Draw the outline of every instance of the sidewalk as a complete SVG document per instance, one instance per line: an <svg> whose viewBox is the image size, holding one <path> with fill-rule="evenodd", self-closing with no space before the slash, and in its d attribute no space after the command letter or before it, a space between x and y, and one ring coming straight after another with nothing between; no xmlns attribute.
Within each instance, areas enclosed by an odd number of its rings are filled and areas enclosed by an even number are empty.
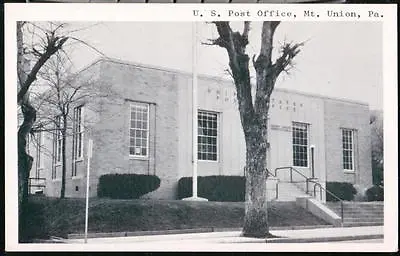
<svg viewBox="0 0 400 256"><path fill-rule="evenodd" d="M383 239L383 226L365 226L361 227L346 227L326 228L291 230L271 230L272 234L280 237L274 238L264 239L241 237L239 231L212 232L202 233L195 233L160 235L121 237L88 238L88 243L95 244L119 244L123 243L146 244L151 243L154 247L155 243L159 246L165 245L189 243L212 244L226 244L249 243L294 243L317 242L324 242L343 241L369 239ZM71 244L84 243L84 239L69 239L64 241Z"/></svg>

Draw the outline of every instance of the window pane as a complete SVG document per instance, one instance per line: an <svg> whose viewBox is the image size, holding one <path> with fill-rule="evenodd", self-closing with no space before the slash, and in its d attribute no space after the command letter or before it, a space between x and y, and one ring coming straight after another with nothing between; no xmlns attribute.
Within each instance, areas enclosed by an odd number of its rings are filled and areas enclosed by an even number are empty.
<svg viewBox="0 0 400 256"><path fill-rule="evenodd" d="M293 154L293 165L295 166L306 167L308 166L308 125L304 123L301 123L293 122L292 127L292 132Z"/></svg>
<svg viewBox="0 0 400 256"><path fill-rule="evenodd" d="M130 146L134 150L130 149L130 154L133 155L143 156L147 156L148 150L147 140L148 136L148 114L149 108L148 104L132 103L131 106L130 134Z"/></svg>
<svg viewBox="0 0 400 256"><path fill-rule="evenodd" d="M354 131L349 129L342 129L342 143L343 151L342 149L343 155L343 168L347 170L353 170L353 160L354 156L353 145L353 141Z"/></svg>
<svg viewBox="0 0 400 256"><path fill-rule="evenodd" d="M198 114L198 160L205 160L216 161L217 159L216 148L217 150L217 132L218 126L217 113L203 111L199 111Z"/></svg>

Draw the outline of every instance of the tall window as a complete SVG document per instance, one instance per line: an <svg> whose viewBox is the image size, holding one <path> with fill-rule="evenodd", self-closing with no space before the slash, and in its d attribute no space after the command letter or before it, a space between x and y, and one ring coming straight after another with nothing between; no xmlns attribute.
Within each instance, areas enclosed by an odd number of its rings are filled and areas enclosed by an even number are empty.
<svg viewBox="0 0 400 256"><path fill-rule="evenodd" d="M61 116L57 116L56 118L55 131L53 139L53 155L54 155L53 159L52 178L52 179L56 179L57 177L57 170L56 166L60 164L62 159L61 157L62 153L62 130L61 132L62 127Z"/></svg>
<svg viewBox="0 0 400 256"><path fill-rule="evenodd" d="M343 169L345 170L349 170L353 171L354 169L354 130L348 129L342 129L342 137L343 157Z"/></svg>
<svg viewBox="0 0 400 256"><path fill-rule="evenodd" d="M72 155L73 160L72 163L72 176L76 176L77 174L77 164L76 166L77 161L81 160L83 156L83 120L82 113L83 105L74 108L73 117L73 141L72 146L73 150Z"/></svg>
<svg viewBox="0 0 400 256"><path fill-rule="evenodd" d="M303 167L308 167L308 125L304 123L293 122L292 126L293 154L293 164L294 166Z"/></svg>
<svg viewBox="0 0 400 256"><path fill-rule="evenodd" d="M218 126L218 117L217 113L211 112L202 111L198 111L198 159L201 160L217 161L217 140L218 132L217 134Z"/></svg>
<svg viewBox="0 0 400 256"><path fill-rule="evenodd" d="M40 172L43 167L43 162L41 158L42 154L43 140L43 136L42 132L38 132L37 134L36 149L36 169L35 178L39 178L40 176Z"/></svg>
<svg viewBox="0 0 400 256"><path fill-rule="evenodd" d="M144 103L132 103L130 107L130 136L129 153L131 156L144 157L148 156L149 122L149 105Z"/></svg>
<svg viewBox="0 0 400 256"><path fill-rule="evenodd" d="M56 153L55 155L56 163L60 163L61 162L62 148L62 130L61 132L62 127L61 116L57 116L59 117L56 117L56 143L55 141L56 147Z"/></svg>

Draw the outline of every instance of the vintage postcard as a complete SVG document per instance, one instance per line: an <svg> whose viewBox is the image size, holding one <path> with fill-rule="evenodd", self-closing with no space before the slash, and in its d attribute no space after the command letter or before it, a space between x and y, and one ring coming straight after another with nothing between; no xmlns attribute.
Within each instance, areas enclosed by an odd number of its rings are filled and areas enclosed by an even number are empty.
<svg viewBox="0 0 400 256"><path fill-rule="evenodd" d="M6 251L371 251L394 251L398 249L397 174L397 10L395 5L309 4L156 4L146 5L124 4L32 4L5 4L5 132Z"/></svg>

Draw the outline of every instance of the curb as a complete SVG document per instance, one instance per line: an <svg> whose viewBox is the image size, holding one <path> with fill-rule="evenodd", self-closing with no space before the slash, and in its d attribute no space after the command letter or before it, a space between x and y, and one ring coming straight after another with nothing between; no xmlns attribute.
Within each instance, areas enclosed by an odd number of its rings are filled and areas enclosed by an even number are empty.
<svg viewBox="0 0 400 256"><path fill-rule="evenodd" d="M267 238L266 243L300 243L321 242L332 242L347 241L356 240L377 239L383 239L385 235L381 234L373 234L371 235L359 235L351 236L331 237L320 237L300 238L276 238L268 239Z"/></svg>
<svg viewBox="0 0 400 256"><path fill-rule="evenodd" d="M246 240L239 241L235 241L232 243L264 243L264 242L268 244L273 243L313 243L322 242L320 243L329 242L334 242L347 241L358 240L379 239L383 239L385 235L381 234L373 234L369 235L365 235L343 236L320 237L309 237L301 238L289 237L267 238L268 239L260 238L246 238ZM224 243L231 243L231 241L227 241Z"/></svg>
<svg viewBox="0 0 400 256"><path fill-rule="evenodd" d="M117 237L125 237L138 236L161 235L183 234L198 233L225 232L232 232L241 231L242 227L234 228L216 228L211 227L207 228L184 229L170 230L148 231L114 232L110 232L88 233L87 238L96 238ZM270 230L291 230L306 229L329 228L333 228L333 225L317 225L313 226L290 226L274 227L270 227ZM74 234L68 234L66 239L84 239L84 234L80 233L76 233Z"/></svg>
<svg viewBox="0 0 400 256"><path fill-rule="evenodd" d="M172 230L150 231L143 231L121 232L99 233L88 233L87 237L90 238L96 238L117 237L139 236L160 235L185 234L192 233L203 233L214 232L214 228L198 228L196 229L186 229ZM84 238L84 234L78 233L80 234L69 234L67 235L67 239L82 239ZM237 231L237 229L234 230Z"/></svg>

